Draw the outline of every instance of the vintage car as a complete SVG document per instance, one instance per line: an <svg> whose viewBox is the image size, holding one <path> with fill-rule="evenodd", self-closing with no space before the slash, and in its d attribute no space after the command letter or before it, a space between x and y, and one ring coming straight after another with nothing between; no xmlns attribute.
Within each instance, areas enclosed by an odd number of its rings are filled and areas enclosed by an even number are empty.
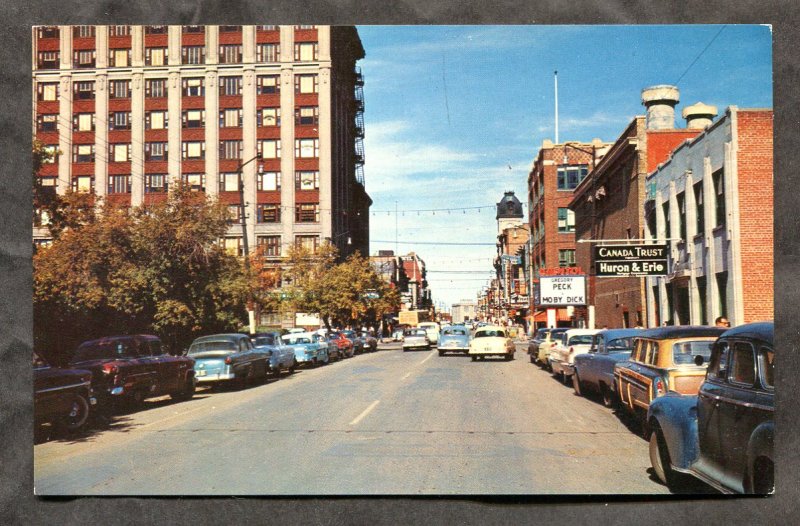
<svg viewBox="0 0 800 526"><path fill-rule="evenodd" d="M89 370L77 369L67 369L49 366L48 362L33 352L34 421L36 426L49 422L61 432L77 432L87 423L90 412L90 408L96 404L96 400L92 393L91 382L92 374Z"/></svg>
<svg viewBox="0 0 800 526"><path fill-rule="evenodd" d="M549 357L553 347L562 344L561 335L569 329L567 328L553 328L547 333L544 340L538 346L535 361L540 367L548 369L550 368Z"/></svg>
<svg viewBox="0 0 800 526"><path fill-rule="evenodd" d="M402 346L403 352L412 349L430 349L431 345L430 340L425 329L417 328L409 328L404 330Z"/></svg>
<svg viewBox="0 0 800 526"><path fill-rule="evenodd" d="M269 373L273 376L277 378L285 371L293 373L297 365L293 349L285 345L281 338L281 332L277 331L272 331L268 332L260 332L251 337L254 347L260 347L264 349L269 357Z"/></svg>
<svg viewBox="0 0 800 526"><path fill-rule="evenodd" d="M195 360L195 374L199 384L232 383L242 387L255 378L266 378L270 372L269 349L264 346L255 347L247 334L237 333L227 333L204 336L195 339L188 350L188 355Z"/></svg>
<svg viewBox="0 0 800 526"><path fill-rule="evenodd" d="M706 375L706 365L696 365L696 358L701 355L705 361L710 357L712 344L726 329L719 327L697 326L670 326L645 330L634 338L634 347L629 360L617 363L614 372L617 393L622 407L644 420L651 401L671 390L683 394L696 394Z"/></svg>
<svg viewBox="0 0 800 526"><path fill-rule="evenodd" d="M548 328L541 328L536 331L533 337L528 344L528 348L527 352L530 358L530 363L536 363L537 359L539 345L546 340L548 336L552 329Z"/></svg>
<svg viewBox="0 0 800 526"><path fill-rule="evenodd" d="M614 377L614 368L617 363L628 360L633 348L633 337L641 333L644 329L603 329L593 336L591 347L587 353L576 355L574 362L574 372L572 377L573 387L577 395L584 395L590 392L598 393L606 407L611 407L617 398Z"/></svg>
<svg viewBox="0 0 800 526"><path fill-rule="evenodd" d="M771 321L739 326L728 330L714 343L705 380L696 397L672 392L652 402L648 414L651 465L659 479L670 487L675 485L679 473L691 474L724 493L746 493L765 494L774 492L774 346L773 341L774 325Z"/></svg>
<svg viewBox="0 0 800 526"><path fill-rule="evenodd" d="M323 347L317 338L315 333L291 333L283 336L282 339L284 345L292 350L294 362L299 366L316 367L317 365L326 364L329 362L328 348L327 344Z"/></svg>
<svg viewBox="0 0 800 526"><path fill-rule="evenodd" d="M487 357L492 356L502 357L506 360L514 360L515 345L504 328L499 326L486 325L476 329L475 333L470 343L468 354L472 359L472 361L483 360Z"/></svg>
<svg viewBox="0 0 800 526"><path fill-rule="evenodd" d="M364 345L364 352L373 352L377 351L378 341L374 336L367 332L362 332L360 335L363 341Z"/></svg>
<svg viewBox="0 0 800 526"><path fill-rule="evenodd" d="M562 345L552 346L549 358L550 364L550 368L554 376L560 376L564 384L571 380L575 355L587 353L591 347L592 338L600 329L585 329L577 328L565 331L561 337Z"/></svg>
<svg viewBox="0 0 800 526"><path fill-rule="evenodd" d="M470 336L469 330L463 326L450 326L442 329L437 347L439 356L443 356L446 352L454 352L467 354L469 350Z"/></svg>
<svg viewBox="0 0 800 526"><path fill-rule="evenodd" d="M438 344L439 337L440 333L440 329L438 323L434 322L420 322L417 327L425 329L429 339L432 344Z"/></svg>
<svg viewBox="0 0 800 526"><path fill-rule="evenodd" d="M364 341L362 337L356 331L352 330L344 330L340 332L346 337L346 338L352 342L352 346L353 354L360 354L364 352Z"/></svg>
<svg viewBox="0 0 800 526"><path fill-rule="evenodd" d="M69 360L70 366L79 369L86 369L92 372L92 387L98 399L98 405L110 410L120 402L138 404L144 399L168 394L175 400L186 400L193 397L195 390L194 359L183 356L173 356L167 353L159 338L151 335L127 335L107 337L84 342L73 352Z"/></svg>
<svg viewBox="0 0 800 526"><path fill-rule="evenodd" d="M342 331L332 331L327 336L328 346L329 344L329 351L331 347L336 346L340 355L344 358L351 357L354 355L354 344Z"/></svg>

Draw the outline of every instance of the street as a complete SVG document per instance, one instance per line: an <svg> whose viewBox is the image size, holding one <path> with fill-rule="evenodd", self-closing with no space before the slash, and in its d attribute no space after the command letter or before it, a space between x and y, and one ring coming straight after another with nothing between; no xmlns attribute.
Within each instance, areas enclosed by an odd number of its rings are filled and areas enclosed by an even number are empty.
<svg viewBox="0 0 800 526"><path fill-rule="evenodd" d="M651 476L647 442L629 430L619 418L599 403L583 398L528 361L523 345L519 343L515 361L472 361L460 355L438 356L437 351L402 352L397 344L381 344L380 350L240 390L199 391L189 402L175 403L165 398L146 402L141 410L117 416L106 429L91 429L84 437L54 439L34 446L36 495L350 495L399 494L663 494L669 491Z"/></svg>

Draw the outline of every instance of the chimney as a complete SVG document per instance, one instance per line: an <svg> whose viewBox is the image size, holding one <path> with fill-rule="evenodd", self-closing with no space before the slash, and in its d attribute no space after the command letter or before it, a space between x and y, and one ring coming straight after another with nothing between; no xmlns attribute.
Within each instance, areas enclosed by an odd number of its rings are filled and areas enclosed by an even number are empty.
<svg viewBox="0 0 800 526"><path fill-rule="evenodd" d="M712 124L713 119L717 114L717 107L699 102L683 109L682 114L687 123L687 128L692 129L703 129Z"/></svg>
<svg viewBox="0 0 800 526"><path fill-rule="evenodd" d="M647 109L646 128L649 130L657 130L674 129L675 125L674 107L679 101L679 91L676 86L666 85L657 85L642 90L642 103Z"/></svg>

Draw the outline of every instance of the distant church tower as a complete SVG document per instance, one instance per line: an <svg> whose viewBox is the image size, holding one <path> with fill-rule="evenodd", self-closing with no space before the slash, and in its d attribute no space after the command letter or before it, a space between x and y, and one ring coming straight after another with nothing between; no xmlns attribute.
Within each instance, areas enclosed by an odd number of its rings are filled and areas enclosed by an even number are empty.
<svg viewBox="0 0 800 526"><path fill-rule="evenodd" d="M522 204L517 198L513 191L506 191L502 199L497 204L497 212L496 217L498 224L498 236L505 229L514 226L524 225L524 216Z"/></svg>

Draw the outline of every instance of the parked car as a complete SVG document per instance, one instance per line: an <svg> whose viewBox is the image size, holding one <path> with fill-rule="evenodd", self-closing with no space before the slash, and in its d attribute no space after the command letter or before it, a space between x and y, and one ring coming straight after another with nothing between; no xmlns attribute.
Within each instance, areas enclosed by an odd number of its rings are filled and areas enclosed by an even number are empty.
<svg viewBox="0 0 800 526"><path fill-rule="evenodd" d="M565 331L561 337L562 344L551 347L551 352L549 357L551 370L554 376L560 376L564 384L571 380L575 355L587 353L591 347L592 338L600 329L585 329L577 328Z"/></svg>
<svg viewBox="0 0 800 526"><path fill-rule="evenodd" d="M476 329L475 333L470 343L468 355L472 357L472 361L483 360L487 357L492 356L497 356L502 357L506 360L514 360L515 345L504 328L499 326L486 325Z"/></svg>
<svg viewBox="0 0 800 526"><path fill-rule="evenodd" d="M548 359L553 347L557 345L561 344L561 335L569 329L567 328L551 328L547 334L544 341L543 341L538 345L536 357L536 361L541 367L549 369L550 365Z"/></svg>
<svg viewBox="0 0 800 526"><path fill-rule="evenodd" d="M353 342L341 332L333 331L328 334L327 339L329 347L336 346L341 356L346 358L348 357L352 357L354 353L353 348Z"/></svg>
<svg viewBox="0 0 800 526"><path fill-rule="evenodd" d="M292 350L294 362L299 366L315 367L322 364L327 364L329 361L328 349L327 345L323 348L318 341L314 337L315 335L311 333L290 333L282 337L284 345Z"/></svg>
<svg viewBox="0 0 800 526"><path fill-rule="evenodd" d="M418 328L425 329L429 339L432 344L438 344L440 329L438 323L434 322L422 322L418 324Z"/></svg>
<svg viewBox="0 0 800 526"><path fill-rule="evenodd" d="M59 430L65 432L75 432L84 427L88 420L91 407L97 403L92 391L91 384L92 374L89 370L81 369L69 369L53 367L45 360L34 352L33 356L34 422L37 426L49 422Z"/></svg>
<svg viewBox="0 0 800 526"><path fill-rule="evenodd" d="M606 407L611 407L617 398L614 377L614 366L619 362L628 360L633 348L633 336L643 333L643 329L603 329L593 336L591 347L587 353L576 355L574 362L573 387L577 395L584 395L588 392L598 393Z"/></svg>
<svg viewBox="0 0 800 526"><path fill-rule="evenodd" d="M247 334L238 333L227 333L204 336L195 339L188 350L188 355L195 360L195 373L198 383L203 384L226 383L234 383L242 387L249 381L259 377L265 379L270 372L270 358L269 349L264 346L255 347Z"/></svg>
<svg viewBox="0 0 800 526"><path fill-rule="evenodd" d="M352 342L352 346L353 354L360 354L364 352L364 341L355 330L343 330L342 333L346 338Z"/></svg>
<svg viewBox="0 0 800 526"><path fill-rule="evenodd" d="M195 390L194 360L190 357L169 355L158 337L150 335L126 335L107 337L83 342L72 354L69 361L71 367L89 370L92 374L92 388L98 399L98 405L111 409L120 401L138 404L145 399L169 394L175 400L186 400L193 397Z"/></svg>
<svg viewBox="0 0 800 526"><path fill-rule="evenodd" d="M724 493L748 493L765 494L774 492L774 457L773 453L774 431L774 325L771 321L744 325L728 330L714 343L705 380L696 397L672 392L652 402L648 414L651 465L659 479L669 486L674 486L679 472L695 476Z"/></svg>
<svg viewBox="0 0 800 526"><path fill-rule="evenodd" d="M281 332L275 331L257 333L251 337L254 347L264 348L268 356L269 374L277 378L285 371L293 373L297 365L293 349L283 343L281 336Z"/></svg>
<svg viewBox="0 0 800 526"><path fill-rule="evenodd" d="M469 350L470 335L468 329L463 326L449 326L442 330L438 344L438 350L439 356L443 356L446 352L455 352L467 354Z"/></svg>
<svg viewBox="0 0 800 526"><path fill-rule="evenodd" d="M362 333L361 336L364 342L364 352L373 352L377 351L378 341L375 337L368 333Z"/></svg>
<svg viewBox="0 0 800 526"><path fill-rule="evenodd" d="M536 363L537 359L539 345L543 342L547 340L549 333L553 330L550 328L541 328L536 331L533 337L528 344L528 348L527 352L530 358L530 363Z"/></svg>
<svg viewBox="0 0 800 526"><path fill-rule="evenodd" d="M409 328L404 331L402 347L403 351L406 351L412 349L430 349L431 343L426 330L421 328Z"/></svg>
<svg viewBox="0 0 800 526"><path fill-rule="evenodd" d="M614 373L617 390L622 407L644 419L652 400L670 391L675 391L682 394L696 394L706 375L706 365L697 365L695 360L698 355L707 361L711 353L711 346L725 329L720 327L696 326L672 326L646 330L634 338L634 348L629 360L617 363Z"/></svg>

